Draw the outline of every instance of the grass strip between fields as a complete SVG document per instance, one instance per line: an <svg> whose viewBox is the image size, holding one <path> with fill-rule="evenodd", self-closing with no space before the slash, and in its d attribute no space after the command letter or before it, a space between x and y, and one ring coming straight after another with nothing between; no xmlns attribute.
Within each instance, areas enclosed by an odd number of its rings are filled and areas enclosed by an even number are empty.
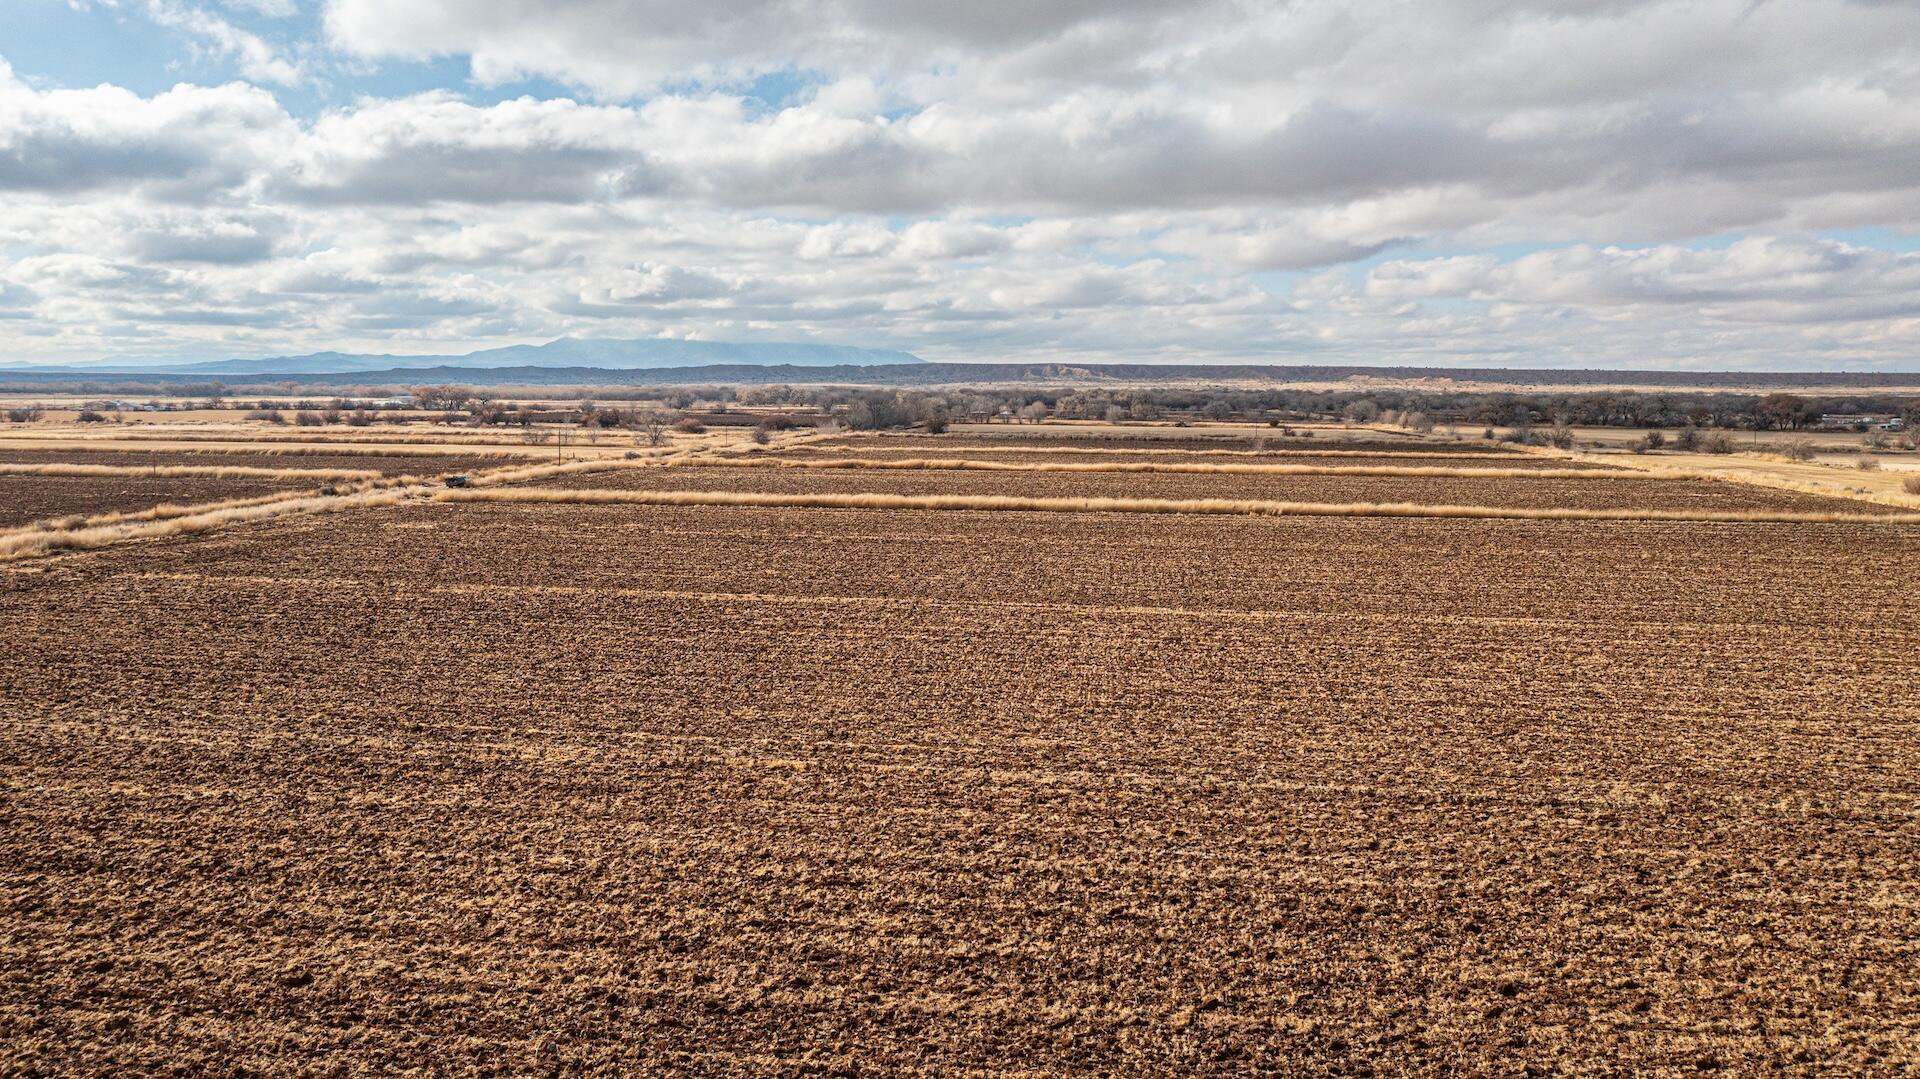
<svg viewBox="0 0 1920 1079"><path fill-rule="evenodd" d="M686 451L659 449L646 452L632 458L607 458L504 467L471 474L468 482L471 487L484 487L542 479L556 476L582 474L658 467Z"/></svg>
<svg viewBox="0 0 1920 1079"><path fill-rule="evenodd" d="M901 471L974 471L1034 473L1136 473L1443 478L1694 480L1709 478L1705 473L1620 471L1602 468L1482 468L1455 467L1259 464L1189 462L1014 462L965 459L785 458L685 458L666 462L671 467L697 467Z"/></svg>
<svg viewBox="0 0 1920 1079"><path fill-rule="evenodd" d="M982 495L903 495L872 493L806 494L691 491L639 491L517 488L479 491L452 489L435 492L435 501L598 505L715 506L839 509L1288 516L1438 518L1585 521L1646 521L1749 523L1843 523L1920 524L1920 513L1886 514L1752 510L1729 511L1634 509L1529 508L1401 503L1314 503L1226 499L1040 498Z"/></svg>

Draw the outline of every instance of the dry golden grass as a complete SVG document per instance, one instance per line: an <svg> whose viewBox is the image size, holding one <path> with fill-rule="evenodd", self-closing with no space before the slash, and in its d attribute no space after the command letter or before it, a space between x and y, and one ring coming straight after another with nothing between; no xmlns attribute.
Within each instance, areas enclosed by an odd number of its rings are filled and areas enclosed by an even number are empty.
<svg viewBox="0 0 1920 1079"><path fill-rule="evenodd" d="M1779 456L1753 454L1720 455L1694 454L1635 455L1570 453L1536 447L1530 452L1558 459L1598 463L1650 474L1704 479L1791 492L1860 501L1906 509L1920 510L1920 499L1901 491L1894 473L1861 475L1850 468L1844 471L1820 464L1793 461Z"/></svg>
<svg viewBox="0 0 1920 1079"><path fill-rule="evenodd" d="M321 469L274 469L238 466L121 466L50 462L37 464L0 463L0 476L21 475L112 478L235 478L323 482L376 479L382 474L375 470Z"/></svg>
<svg viewBox="0 0 1920 1079"><path fill-rule="evenodd" d="M471 475L469 485L475 487L486 487L531 481L558 476L588 474L634 468L657 467L658 462L669 459L678 451L668 450L653 450L634 458L611 458L543 464L532 464L491 470Z"/></svg>
<svg viewBox="0 0 1920 1079"><path fill-rule="evenodd" d="M1118 513L1269 516L1444 518L1521 520L1761 523L1853 523L1920 524L1920 514L1886 514L1753 510L1741 511L1503 507L1393 503L1310 503L1218 499L1034 498L969 495L929 496L877 494L764 494L747 492L532 489L446 490L434 494L437 501L680 506L732 506L830 509L1085 513Z"/></svg>

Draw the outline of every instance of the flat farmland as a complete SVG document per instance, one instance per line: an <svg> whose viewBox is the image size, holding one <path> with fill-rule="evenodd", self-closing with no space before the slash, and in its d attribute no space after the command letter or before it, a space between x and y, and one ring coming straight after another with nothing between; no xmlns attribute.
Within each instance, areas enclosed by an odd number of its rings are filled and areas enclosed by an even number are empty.
<svg viewBox="0 0 1920 1079"><path fill-rule="evenodd" d="M1895 508L1821 496L1704 480L1655 480L1597 470L1594 478L1298 475L1207 473L1043 472L908 469L708 467L659 467L557 477L539 482L541 486L593 490L731 491L790 494L873 493L908 495L998 495L1033 498L1116 498L1257 500L1344 503L1419 503L1523 508L1763 510L1894 514ZM1399 460L1394 467L1454 466L1462 463Z"/></svg>
<svg viewBox="0 0 1920 1079"><path fill-rule="evenodd" d="M1465 440L1458 442L1383 434L1376 432L1321 432L1318 436L1289 438L1274 432L1250 434L1244 430L1207 435L1193 435L1170 430L1166 435L1108 434L1094 428L1083 434L1061 434L1057 428L1023 433L1016 428L986 434L904 435L858 435L822 440L822 445L938 445L960 450L967 447L1102 448L1142 450L1253 450L1370 450L1395 451L1443 449L1462 452L1511 453L1506 447L1485 441Z"/></svg>
<svg viewBox="0 0 1920 1079"><path fill-rule="evenodd" d="M254 497L279 492L317 489L329 483L328 471L390 476L410 475L431 476L449 472L505 467L520 463L522 459L487 456L304 454L154 453L0 449L0 465L44 466L75 465L83 468L130 470L124 475L68 475L31 473L0 473L0 528L74 516L137 512L164 503L191 505ZM170 468L270 470L285 474L270 476L165 475L133 471Z"/></svg>
<svg viewBox="0 0 1920 1079"><path fill-rule="evenodd" d="M1920 750L1920 615L1895 581L1920 580L1920 533L1909 526L1147 517L462 503L366 509L75 555L0 575L0 613L16 630L0 660L0 770L10 790L0 844L0 1040L15 1071L316 1070L1194 1074L1694 1071L1900 1074L1920 1062Z"/></svg>
<svg viewBox="0 0 1920 1079"><path fill-rule="evenodd" d="M157 452L135 449L86 450L36 449L13 449L0 442L0 463L29 465L56 463L133 468L184 466L205 467L239 467L306 470L333 469L374 471L389 476L408 474L433 475L450 471L469 471L515 465L527 460L522 456L487 455L455 452L450 454L312 453L229 452L218 449L200 452L166 450Z"/></svg>
<svg viewBox="0 0 1920 1079"><path fill-rule="evenodd" d="M164 503L184 505L248 498L283 491L319 488L321 481L310 481L225 478L205 479L178 477L149 478L0 475L0 528L71 517L136 512Z"/></svg>
<svg viewBox="0 0 1920 1079"><path fill-rule="evenodd" d="M1418 446L1394 452L1376 451L1315 452L1292 448L1283 451L1221 448L1202 450L1140 450L1089 448L1024 448L1005 442L993 445L961 444L950 446L937 440L903 446L895 442L873 442L829 447L808 442L767 455L800 460L829 460L840 458L891 460L924 459L957 459L993 462L1085 465L1104 463L1263 464L1339 466L1516 468L1554 469L1577 468L1607 470L1606 463L1526 454L1494 454L1452 450L1443 445Z"/></svg>

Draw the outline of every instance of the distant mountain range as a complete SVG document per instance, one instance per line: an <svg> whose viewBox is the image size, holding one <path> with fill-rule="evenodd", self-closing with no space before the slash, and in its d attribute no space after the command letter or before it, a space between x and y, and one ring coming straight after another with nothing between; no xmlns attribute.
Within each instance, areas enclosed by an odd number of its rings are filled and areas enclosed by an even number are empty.
<svg viewBox="0 0 1920 1079"><path fill-rule="evenodd" d="M396 355L325 352L305 355L158 365L118 364L110 361L82 366L0 366L0 376L11 374L103 375L323 375L429 369L488 370L506 368L592 368L606 370L651 370L714 366L863 367L922 363L918 357L903 351L803 343L729 343L656 339L596 340L561 338L543 345L520 345L477 351L461 355Z"/></svg>

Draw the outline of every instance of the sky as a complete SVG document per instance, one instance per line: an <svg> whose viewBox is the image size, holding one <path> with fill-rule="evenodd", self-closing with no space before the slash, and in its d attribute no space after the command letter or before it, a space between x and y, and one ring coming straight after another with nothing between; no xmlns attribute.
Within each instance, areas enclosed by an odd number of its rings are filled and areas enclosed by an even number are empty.
<svg viewBox="0 0 1920 1079"><path fill-rule="evenodd" d="M209 359L319 352L445 353L570 336L825 342L909 350L929 360L1341 364L1689 369L1920 370L1920 4L1906 0L1293 0L738 0L0 0L0 363Z"/></svg>

